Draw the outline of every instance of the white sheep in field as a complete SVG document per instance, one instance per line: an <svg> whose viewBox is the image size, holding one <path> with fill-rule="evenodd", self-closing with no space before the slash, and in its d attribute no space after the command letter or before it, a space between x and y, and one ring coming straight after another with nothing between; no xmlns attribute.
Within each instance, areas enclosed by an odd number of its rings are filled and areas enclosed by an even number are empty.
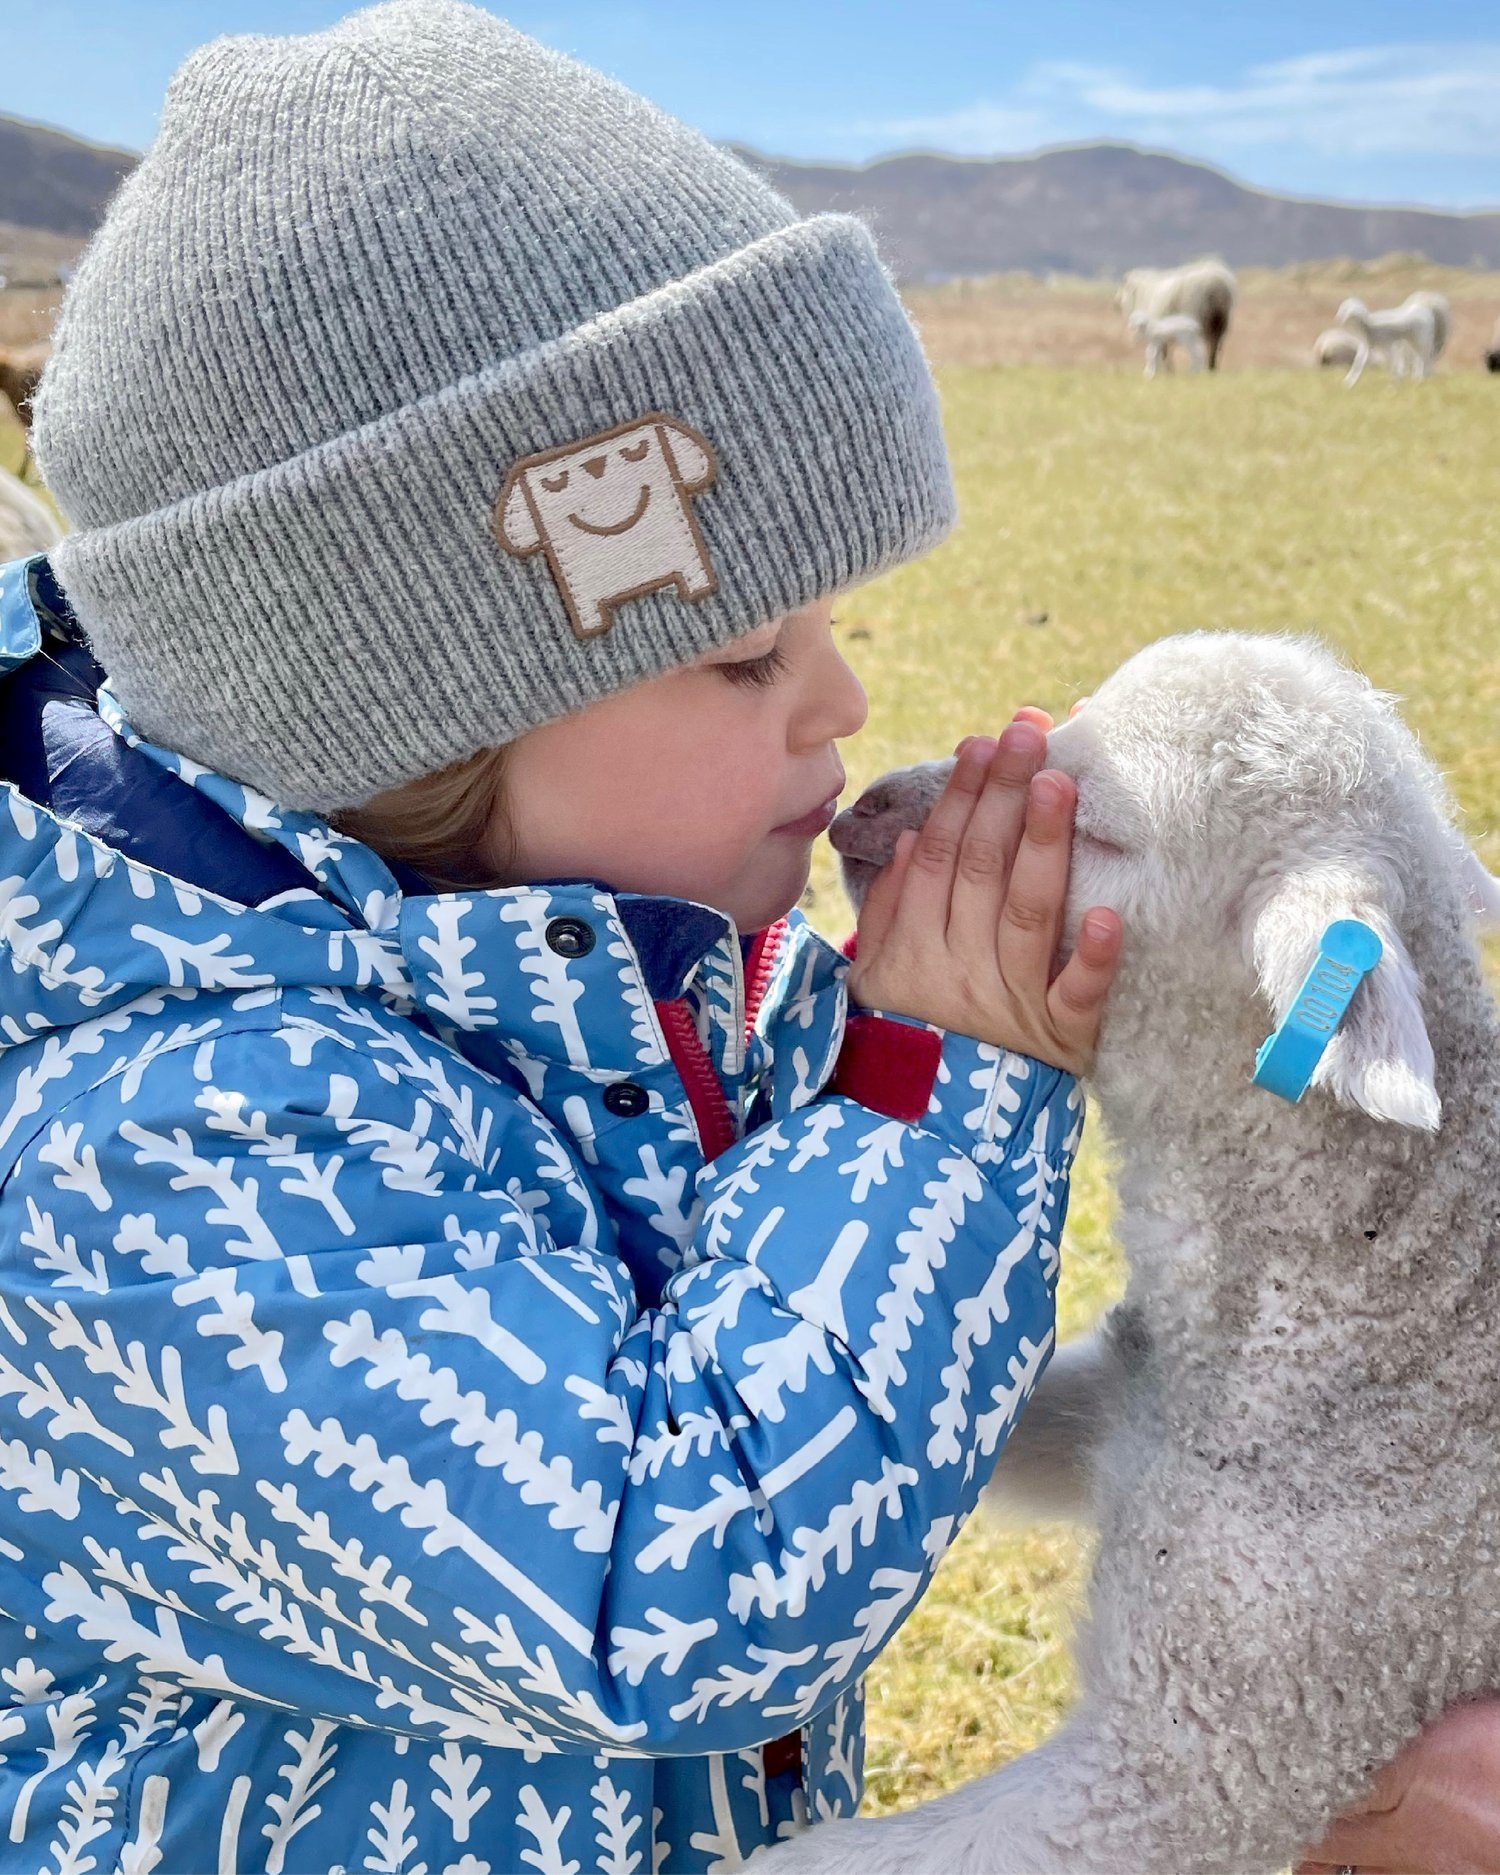
<svg viewBox="0 0 1500 1875"><path fill-rule="evenodd" d="M1337 314L1339 324L1349 327L1358 341L1356 355L1345 382L1351 386L1357 382L1373 352L1382 355L1395 379L1413 375L1419 380L1427 378L1439 351L1439 333L1446 340L1450 322L1446 301L1439 295L1413 294L1397 308L1372 312L1360 298L1345 299ZM1441 309L1432 301L1441 300Z"/></svg>
<svg viewBox="0 0 1500 1875"><path fill-rule="evenodd" d="M37 495L9 471L0 468L0 563L50 549L63 535L53 513Z"/></svg>
<svg viewBox="0 0 1500 1875"><path fill-rule="evenodd" d="M1267 1875L1290 1865L1420 1729L1456 1702L1500 1686L1500 1393L1493 1380L1500 1321L1500 1023L1471 932L1476 912L1496 912L1500 888L1457 836L1445 784L1385 697L1314 644L1282 638L1204 633L1160 641L1127 663L1050 742L1049 763L1075 778L1079 805L1063 949L1091 903L1122 913L1127 943L1090 1078L1115 1149L1129 1288L1100 1333L1056 1356L1001 1457L991 1493L1039 1482L1047 1510L1084 1508L1099 1524L1076 1711L1052 1738L998 1772L900 1817L820 1825L768 1855L768 1875ZM1298 1105L1251 1084L1258 1042L1288 1013L1333 920L1364 920L1383 945ZM904 828L924 819L952 763L930 763L883 778L831 830L857 903Z"/></svg>
<svg viewBox="0 0 1500 1875"><path fill-rule="evenodd" d="M1184 313L1198 321L1206 347L1208 368L1215 371L1236 302L1237 286L1234 274L1221 260L1204 259L1173 270L1136 269L1127 273L1117 294L1117 304L1127 318L1140 311L1155 319Z"/></svg>
<svg viewBox="0 0 1500 1875"><path fill-rule="evenodd" d="M1336 367L1346 369L1353 364L1359 352L1360 342L1354 333L1346 327L1336 326L1324 330L1315 340L1313 348L1313 362L1319 367Z"/></svg>
<svg viewBox="0 0 1500 1875"><path fill-rule="evenodd" d="M1443 353L1450 339L1452 330L1452 311L1450 302L1445 295L1435 290L1424 289L1415 291L1410 295L1407 304L1424 304L1430 307L1434 316L1434 361Z"/></svg>
<svg viewBox="0 0 1500 1875"><path fill-rule="evenodd" d="M1140 310L1130 314L1128 325L1131 333L1146 344L1145 375L1149 378L1156 376L1163 362L1170 370L1173 345L1180 345L1187 353L1193 371L1205 369L1206 355L1204 334L1197 320L1190 315L1180 314L1153 317Z"/></svg>

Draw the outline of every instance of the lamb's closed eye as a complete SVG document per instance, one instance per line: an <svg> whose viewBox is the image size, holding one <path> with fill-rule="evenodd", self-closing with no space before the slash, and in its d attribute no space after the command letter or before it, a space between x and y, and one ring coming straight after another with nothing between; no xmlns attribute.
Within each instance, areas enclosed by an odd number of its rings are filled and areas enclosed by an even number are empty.
<svg viewBox="0 0 1500 1875"><path fill-rule="evenodd" d="M1127 849L1119 839L1113 838L1101 830L1096 831L1089 823L1075 820L1074 833L1074 847L1075 855L1081 850L1091 851L1099 856L1119 859L1127 856Z"/></svg>

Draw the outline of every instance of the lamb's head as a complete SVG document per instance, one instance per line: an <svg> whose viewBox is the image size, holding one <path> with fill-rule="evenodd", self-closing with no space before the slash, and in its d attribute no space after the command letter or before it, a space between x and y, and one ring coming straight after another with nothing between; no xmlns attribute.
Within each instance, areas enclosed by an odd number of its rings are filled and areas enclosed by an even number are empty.
<svg viewBox="0 0 1500 1875"><path fill-rule="evenodd" d="M1369 318L1369 309L1363 301L1356 297L1349 297L1341 304L1337 316L1337 324L1365 325Z"/></svg>
<svg viewBox="0 0 1500 1875"><path fill-rule="evenodd" d="M1330 921L1357 916L1375 927L1385 948L1381 964L1364 983L1314 1079L1339 1100L1379 1119L1435 1129L1440 1109L1413 948L1415 927L1444 921L1462 936L1466 898L1492 915L1500 904L1495 884L1454 833L1442 780L1385 697L1315 644L1283 638L1203 633L1160 641L1133 658L1049 739L1049 764L1073 776L1079 790L1065 949L1089 905L1112 905L1125 919L1126 949L1098 1054L1098 1083L1127 1095L1171 1077L1188 1086L1224 1076L1243 1086L1257 1041L1288 1012ZM902 827L921 823L952 769L945 761L885 776L834 824L850 896L859 904Z"/></svg>
<svg viewBox="0 0 1500 1875"><path fill-rule="evenodd" d="M1125 273L1115 295L1115 303L1120 312L1127 316L1142 308L1149 293L1153 289L1160 277L1156 270L1147 268L1136 268Z"/></svg>

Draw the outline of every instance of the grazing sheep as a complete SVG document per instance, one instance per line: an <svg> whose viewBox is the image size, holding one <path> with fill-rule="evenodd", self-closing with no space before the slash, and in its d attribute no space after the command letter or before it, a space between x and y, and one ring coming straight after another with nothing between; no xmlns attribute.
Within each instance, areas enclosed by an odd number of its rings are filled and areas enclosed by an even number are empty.
<svg viewBox="0 0 1500 1875"><path fill-rule="evenodd" d="M1135 269L1126 274L1116 301L1126 317L1140 311L1155 319L1185 313L1198 321L1206 345L1208 368L1216 371L1236 301L1237 286L1234 274L1221 260L1204 259L1174 270Z"/></svg>
<svg viewBox="0 0 1500 1875"><path fill-rule="evenodd" d="M1452 313L1450 301L1445 295L1434 290L1415 290L1408 298L1407 305L1427 305L1432 310L1434 317L1434 361L1443 353L1451 336L1452 328Z"/></svg>
<svg viewBox="0 0 1500 1875"><path fill-rule="evenodd" d="M1127 944L1092 1073L1093 1091L1121 1159L1119 1190L1130 1287L1100 1335L1058 1357L1019 1422L991 1489L1040 1480L1054 1510L1088 1484L1101 1534L1080 1650L1083 1696L1059 1733L997 1773L901 1817L822 1825L769 1855L766 1875L1054 1875L1255 1875L1286 1868L1425 1724L1459 1700L1500 1686L1500 1396L1492 1381L1500 1322L1500 1025L1470 929L1474 911L1500 906L1500 889L1454 832L1445 785L1384 696L1308 641L1203 633L1161 641L1133 659L1051 738L1050 761L1078 783L1077 829L1065 940L1088 904L1113 904L1124 916ZM1293 1002L1332 920L1366 920L1383 945L1298 1105L1251 1084L1257 1045ZM852 897L860 901L902 828L923 819L951 763L886 776L834 823Z"/></svg>
<svg viewBox="0 0 1500 1875"><path fill-rule="evenodd" d="M1186 349L1193 371L1203 370L1206 358L1204 335L1198 321L1190 315L1179 313L1156 318L1138 310L1131 314L1128 323L1131 333L1146 344L1145 375L1149 378L1156 376L1161 363L1171 369L1171 350L1175 343Z"/></svg>
<svg viewBox="0 0 1500 1875"><path fill-rule="evenodd" d="M56 544L63 532L51 510L41 498L9 471L0 467L0 564L35 552L46 551Z"/></svg>
<svg viewBox="0 0 1500 1875"><path fill-rule="evenodd" d="M1339 324L1348 326L1357 338L1358 350L1345 382L1351 386L1357 382L1373 352L1383 355L1394 379L1412 374L1419 380L1428 377L1438 349L1438 315L1433 305L1420 295L1413 295L1398 308L1372 312L1363 301L1352 297L1344 301L1337 314Z"/></svg>
<svg viewBox="0 0 1500 1875"><path fill-rule="evenodd" d="M1354 363L1360 348L1360 342L1356 335L1346 327L1336 326L1321 332L1313 345L1313 362L1320 367L1331 367L1347 368Z"/></svg>
<svg viewBox="0 0 1500 1875"><path fill-rule="evenodd" d="M1486 353L1486 363L1488 370L1492 373L1500 373L1500 319L1497 319L1491 338L1490 346Z"/></svg>

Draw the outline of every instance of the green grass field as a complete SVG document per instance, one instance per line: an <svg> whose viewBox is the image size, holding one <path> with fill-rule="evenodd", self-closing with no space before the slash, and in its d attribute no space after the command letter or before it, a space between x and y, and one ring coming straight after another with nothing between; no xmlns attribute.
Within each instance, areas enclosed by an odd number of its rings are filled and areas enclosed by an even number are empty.
<svg viewBox="0 0 1500 1875"><path fill-rule="evenodd" d="M1268 370L1145 382L1135 371L949 367L941 375L964 520L943 549L855 594L838 608L840 638L871 695L870 724L848 752L854 788L890 766L948 751L963 732L997 730L1023 701L1061 713L1134 650L1160 635L1203 627L1316 633L1403 700L1406 715L1448 774L1482 853L1500 871L1500 382L1468 370L1416 387L1369 379L1347 394L1330 374ZM1068 1616L1081 1594L1087 1565L1078 1534L1056 1527L1005 1539L975 1522L959 1541L924 1601L870 1675L869 1810L907 1807L1025 1750L1055 1724L1070 1696ZM1061 1333L1075 1333L1121 1290L1104 1147L1091 1129L1076 1173L1064 1257ZM826 850L814 875L811 915L839 937L851 923Z"/></svg>

